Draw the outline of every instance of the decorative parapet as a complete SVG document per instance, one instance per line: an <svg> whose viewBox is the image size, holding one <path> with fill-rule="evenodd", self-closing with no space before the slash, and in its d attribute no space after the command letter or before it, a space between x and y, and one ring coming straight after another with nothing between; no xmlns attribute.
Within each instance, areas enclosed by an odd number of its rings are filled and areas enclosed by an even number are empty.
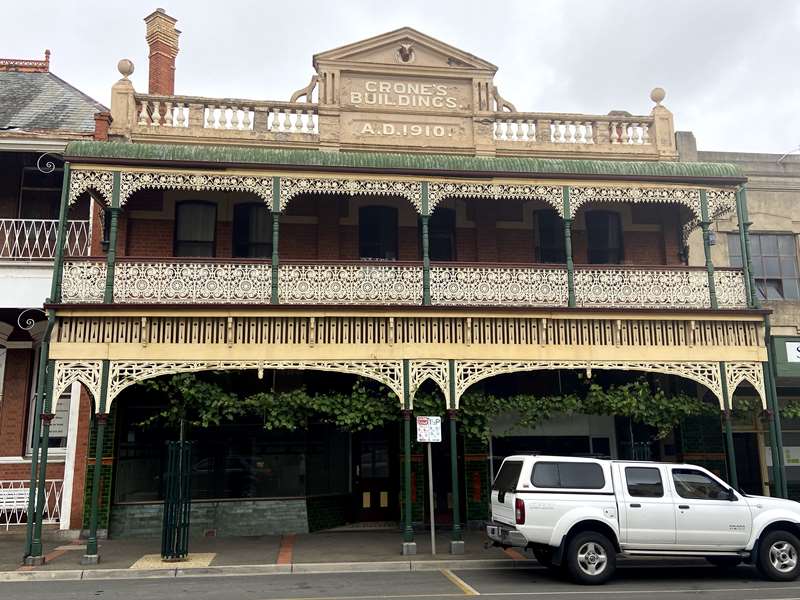
<svg viewBox="0 0 800 600"><path fill-rule="evenodd" d="M435 305L458 306L566 306L568 297L567 274L566 268L556 268L500 266L487 267L475 265L465 266L435 266L431 268L431 303Z"/></svg>
<svg viewBox="0 0 800 600"><path fill-rule="evenodd" d="M279 302L287 304L376 305L422 305L423 289L422 267L416 266L366 261L358 264L286 264L279 267Z"/></svg>

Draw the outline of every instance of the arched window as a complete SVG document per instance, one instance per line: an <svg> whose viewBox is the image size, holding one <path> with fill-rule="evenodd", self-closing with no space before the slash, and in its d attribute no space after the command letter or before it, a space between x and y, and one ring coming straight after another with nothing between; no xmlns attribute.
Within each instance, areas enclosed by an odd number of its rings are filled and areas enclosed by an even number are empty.
<svg viewBox="0 0 800 600"><path fill-rule="evenodd" d="M271 213L263 203L245 203L235 205L233 219L233 256L244 258L270 258L272 253L272 222Z"/></svg>
<svg viewBox="0 0 800 600"><path fill-rule="evenodd" d="M184 201L176 204L174 255L189 257L215 257L216 209L216 204L210 202L196 201Z"/></svg>
<svg viewBox="0 0 800 600"><path fill-rule="evenodd" d="M608 211L601 211L587 211L585 215L587 232L587 259L589 264L621 264L624 254L621 222L619 213Z"/></svg>
<svg viewBox="0 0 800 600"><path fill-rule="evenodd" d="M396 208L385 206L366 206L359 209L359 256L363 259L373 259L396 260L398 256L398 212Z"/></svg>

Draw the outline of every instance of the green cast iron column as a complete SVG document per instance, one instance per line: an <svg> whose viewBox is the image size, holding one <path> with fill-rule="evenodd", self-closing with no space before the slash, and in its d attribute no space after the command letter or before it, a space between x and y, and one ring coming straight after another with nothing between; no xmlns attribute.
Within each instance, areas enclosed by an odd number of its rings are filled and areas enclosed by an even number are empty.
<svg viewBox="0 0 800 600"><path fill-rule="evenodd" d="M453 523L451 539L454 542L461 542L463 538L461 529L459 485L457 441L457 411L455 407L456 392L455 369L455 361L451 358L448 362L449 397L451 405L448 410L449 431L450 439L451 473L452 501L452 513ZM451 551L456 545L451 544Z"/></svg>
<svg viewBox="0 0 800 600"><path fill-rule="evenodd" d="M42 522L44 511L48 453L50 424L54 416L51 412L53 389L54 360L48 360L46 371L46 386L43 405L41 414L34 417L41 419L41 455L38 470L37 495L33 536L30 555L33 559L33 564L39 564L43 563L42 550Z"/></svg>
<svg viewBox="0 0 800 600"><path fill-rule="evenodd" d="M114 299L114 282L118 225L120 194L120 172L114 172L110 213L109 244L107 254L107 272L104 296L104 303L113 303Z"/></svg>
<svg viewBox="0 0 800 600"><path fill-rule="evenodd" d="M709 229L710 223L708 210L707 195L706 190L700 190L701 218L701 225L706 268L708 279L710 306L713 309L718 309L718 304L715 287L714 268L711 256L710 234Z"/></svg>
<svg viewBox="0 0 800 600"><path fill-rule="evenodd" d="M743 235L744 245L743 264L748 277L752 304L752 308L760 308L760 302L757 289L755 284L751 253L750 242L749 229L752 224L749 220L749 211L747 205L746 189L743 185L740 191L740 203L739 208L742 219L740 223L744 231Z"/></svg>
<svg viewBox="0 0 800 600"><path fill-rule="evenodd" d="M574 276L574 266L572 253L571 232L571 228L572 220L570 210L570 186L563 186L562 190L563 212L564 237L565 249L565 256L567 272L568 296L568 307L576 307Z"/></svg>
<svg viewBox="0 0 800 600"><path fill-rule="evenodd" d="M788 498L788 487L786 475L783 443L782 436L782 427L780 413L780 407L776 383L776 377L774 369L775 361L771 338L771 329L769 316L765 315L764 319L765 325L765 336L768 360L766 364L766 375L765 384L768 388L768 396L772 398L771 417L774 424L775 436L773 443L777 450L778 463L773 462L773 469L777 463L780 485L780 496L784 498Z"/></svg>
<svg viewBox="0 0 800 600"><path fill-rule="evenodd" d="M279 304L279 234L280 210L280 177L273 177L272 223L272 245L271 268L271 304Z"/></svg>
<svg viewBox="0 0 800 600"><path fill-rule="evenodd" d="M422 247L423 269L423 305L431 305L430 288L430 266L429 243L429 220L430 216L429 205L429 195L428 182L424 181L421 184L421 225Z"/></svg>
<svg viewBox="0 0 800 600"><path fill-rule="evenodd" d="M742 197L744 193L743 187L736 191L736 208L740 249L740 254L742 261L743 274L745 281L746 300L748 308L754 308L755 304L754 295L755 291L752 287L751 282L751 276L747 258L746 239L745 241L746 230L744 214L742 207Z"/></svg>
<svg viewBox="0 0 800 600"><path fill-rule="evenodd" d="M97 411L95 417L96 431L95 450L90 507L90 517L89 532L85 554L81 560L82 564L95 564L99 561L97 539L97 530L98 526L100 483L101 477L104 436L108 415L106 411L107 392L108 388L109 368L110 364L108 360L102 360L100 396L97 405Z"/></svg>
<svg viewBox="0 0 800 600"><path fill-rule="evenodd" d="M725 434L725 444L728 469L728 481L734 489L739 489L738 482L738 477L736 468L735 449L731 420L731 409L732 405L727 384L726 367L724 362L720 362L719 365L721 380L721 384L723 399L723 414Z"/></svg>
<svg viewBox="0 0 800 600"><path fill-rule="evenodd" d="M55 313L51 308L48 312L48 323L40 346L32 437L32 449L28 505L24 557L26 564L34 564L41 560L41 548L37 556L33 559L32 548L36 518L36 492L39 475L44 480L46 473L42 474L39 469L41 445L41 416L44 412L44 397L46 392L47 364L50 336L55 323ZM47 302L60 302L63 271L63 262L67 224L69 190L71 179L71 168L69 163L65 161L59 210L59 217L50 296Z"/></svg>
<svg viewBox="0 0 800 600"><path fill-rule="evenodd" d="M403 359L403 424L404 468L404 480L403 491L404 495L403 540L406 544L414 542L412 503L411 492L411 419L410 396L410 367L408 359Z"/></svg>

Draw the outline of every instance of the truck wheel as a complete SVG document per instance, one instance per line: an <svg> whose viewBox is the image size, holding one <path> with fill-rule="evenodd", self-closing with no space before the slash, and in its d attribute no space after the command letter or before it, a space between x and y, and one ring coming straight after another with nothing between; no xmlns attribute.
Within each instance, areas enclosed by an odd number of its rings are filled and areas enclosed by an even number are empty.
<svg viewBox="0 0 800 600"><path fill-rule="evenodd" d="M736 556L707 556L706 559L710 564L718 568L727 569L734 568L740 564L742 559Z"/></svg>
<svg viewBox="0 0 800 600"><path fill-rule="evenodd" d="M765 578L776 581L794 581L800 574L800 541L794 534L779 530L770 532L763 537L759 545L758 560L759 571Z"/></svg>
<svg viewBox="0 0 800 600"><path fill-rule="evenodd" d="M614 573L616 566L616 552L613 545L606 536L594 531L588 531L577 534L568 542L566 561L567 569L572 578L578 583L586 585L601 584L608 580Z"/></svg>

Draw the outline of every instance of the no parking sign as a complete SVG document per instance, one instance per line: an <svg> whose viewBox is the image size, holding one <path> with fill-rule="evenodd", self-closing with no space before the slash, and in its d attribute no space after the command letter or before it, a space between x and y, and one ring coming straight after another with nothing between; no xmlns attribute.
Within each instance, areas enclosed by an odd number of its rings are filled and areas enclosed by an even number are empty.
<svg viewBox="0 0 800 600"><path fill-rule="evenodd" d="M442 418L439 416L419 416L416 418L417 428L417 442L442 442L442 432L441 428Z"/></svg>

